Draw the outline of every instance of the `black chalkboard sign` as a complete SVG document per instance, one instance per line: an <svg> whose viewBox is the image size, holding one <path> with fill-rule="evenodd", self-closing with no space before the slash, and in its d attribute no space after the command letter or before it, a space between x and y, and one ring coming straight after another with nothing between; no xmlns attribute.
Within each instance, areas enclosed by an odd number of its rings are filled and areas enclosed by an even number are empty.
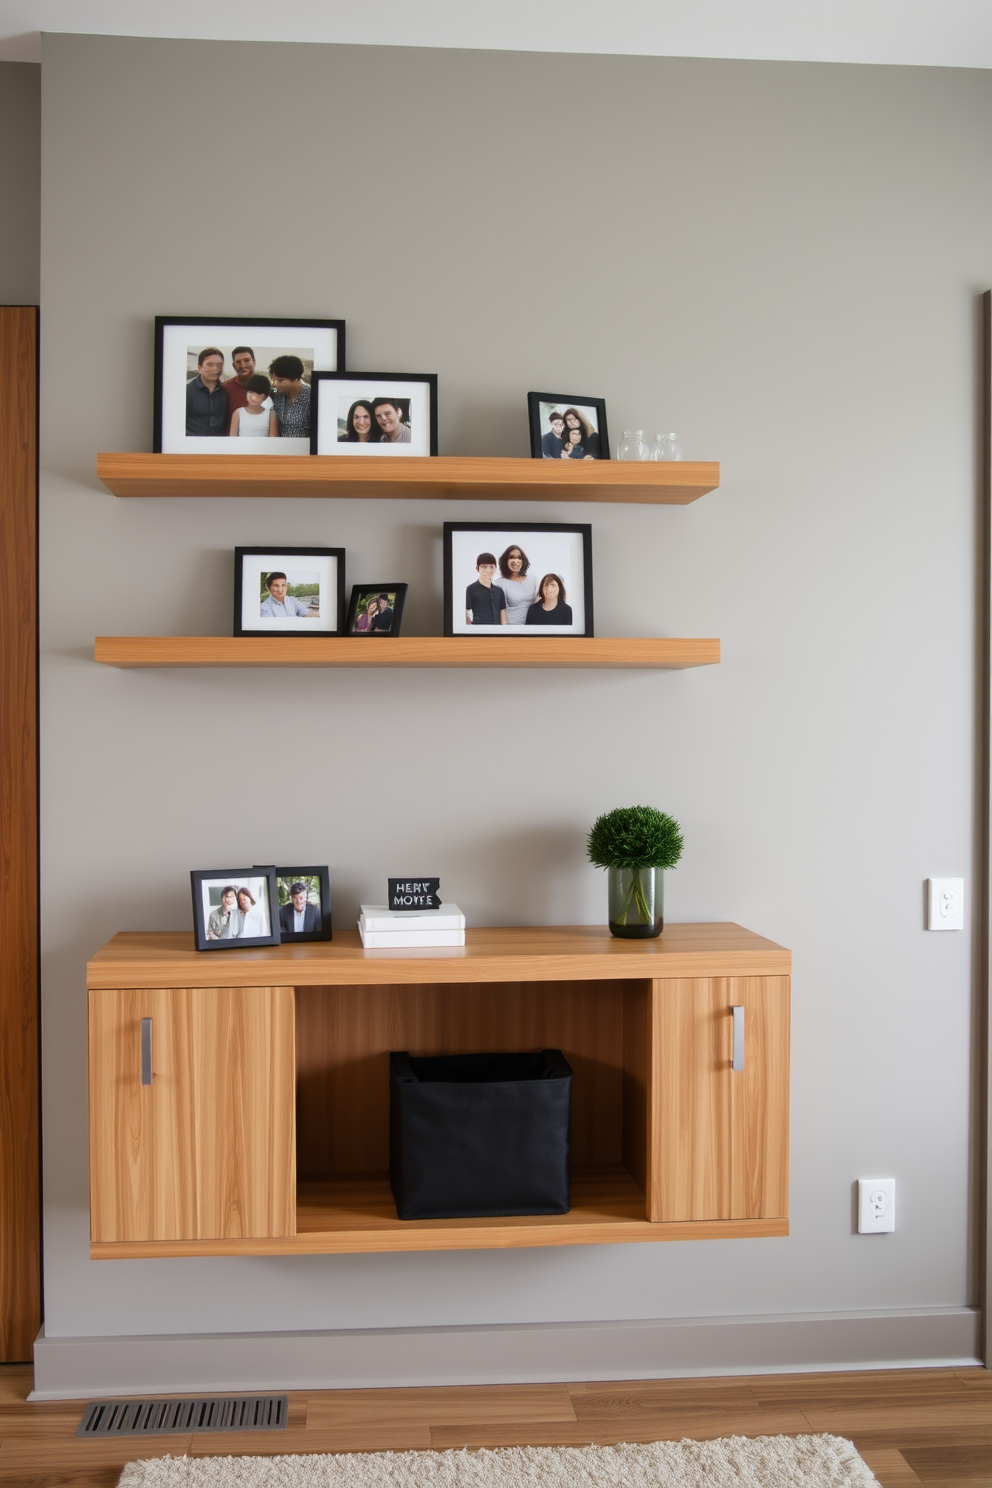
<svg viewBox="0 0 992 1488"><path fill-rule="evenodd" d="M436 878L388 878L388 906L391 911L418 911L436 909L442 904L438 892L441 879Z"/></svg>

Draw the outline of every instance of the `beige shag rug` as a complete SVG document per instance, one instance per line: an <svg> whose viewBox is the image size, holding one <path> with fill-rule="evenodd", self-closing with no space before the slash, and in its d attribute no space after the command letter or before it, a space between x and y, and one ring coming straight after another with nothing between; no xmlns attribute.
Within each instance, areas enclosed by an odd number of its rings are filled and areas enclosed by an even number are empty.
<svg viewBox="0 0 992 1488"><path fill-rule="evenodd" d="M548 1447L256 1457L167 1457L129 1463L119 1482L119 1488L519 1488L525 1484L538 1488L868 1488L877 1480L849 1441L830 1435L780 1436L580 1447Z"/></svg>

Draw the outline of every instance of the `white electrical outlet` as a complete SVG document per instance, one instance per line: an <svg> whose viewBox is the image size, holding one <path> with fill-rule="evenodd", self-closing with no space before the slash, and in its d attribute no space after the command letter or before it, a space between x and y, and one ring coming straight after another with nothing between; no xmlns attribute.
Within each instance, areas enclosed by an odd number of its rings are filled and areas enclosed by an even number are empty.
<svg viewBox="0 0 992 1488"><path fill-rule="evenodd" d="M928 888L928 918L927 929L932 930L964 930L964 878L932 878L927 880Z"/></svg>
<svg viewBox="0 0 992 1488"><path fill-rule="evenodd" d="M858 1231L863 1234L892 1232L895 1228L895 1180L891 1178L881 1179L859 1179L859 1216Z"/></svg>

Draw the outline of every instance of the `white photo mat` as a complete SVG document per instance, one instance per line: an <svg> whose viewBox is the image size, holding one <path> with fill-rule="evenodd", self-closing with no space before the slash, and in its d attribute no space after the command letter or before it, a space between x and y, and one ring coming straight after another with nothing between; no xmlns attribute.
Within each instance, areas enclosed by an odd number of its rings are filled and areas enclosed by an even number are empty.
<svg viewBox="0 0 992 1488"><path fill-rule="evenodd" d="M313 634L337 633L340 608L340 589L337 557L324 555L273 553L242 555L241 626L244 631ZM286 573L289 587L316 579L319 585L319 617L278 617L261 615L263 575L278 571Z"/></svg>

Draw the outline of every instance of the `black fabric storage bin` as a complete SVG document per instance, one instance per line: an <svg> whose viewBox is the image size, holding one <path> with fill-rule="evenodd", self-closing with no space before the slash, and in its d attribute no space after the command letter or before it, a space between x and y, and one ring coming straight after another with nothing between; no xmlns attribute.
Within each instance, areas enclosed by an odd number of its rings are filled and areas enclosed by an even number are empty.
<svg viewBox="0 0 992 1488"><path fill-rule="evenodd" d="M390 1053L390 1183L400 1219L476 1217L563 1213L569 1210L570 1109L572 1071L560 1051L548 1049L537 1052L414 1057L405 1052Z"/></svg>

